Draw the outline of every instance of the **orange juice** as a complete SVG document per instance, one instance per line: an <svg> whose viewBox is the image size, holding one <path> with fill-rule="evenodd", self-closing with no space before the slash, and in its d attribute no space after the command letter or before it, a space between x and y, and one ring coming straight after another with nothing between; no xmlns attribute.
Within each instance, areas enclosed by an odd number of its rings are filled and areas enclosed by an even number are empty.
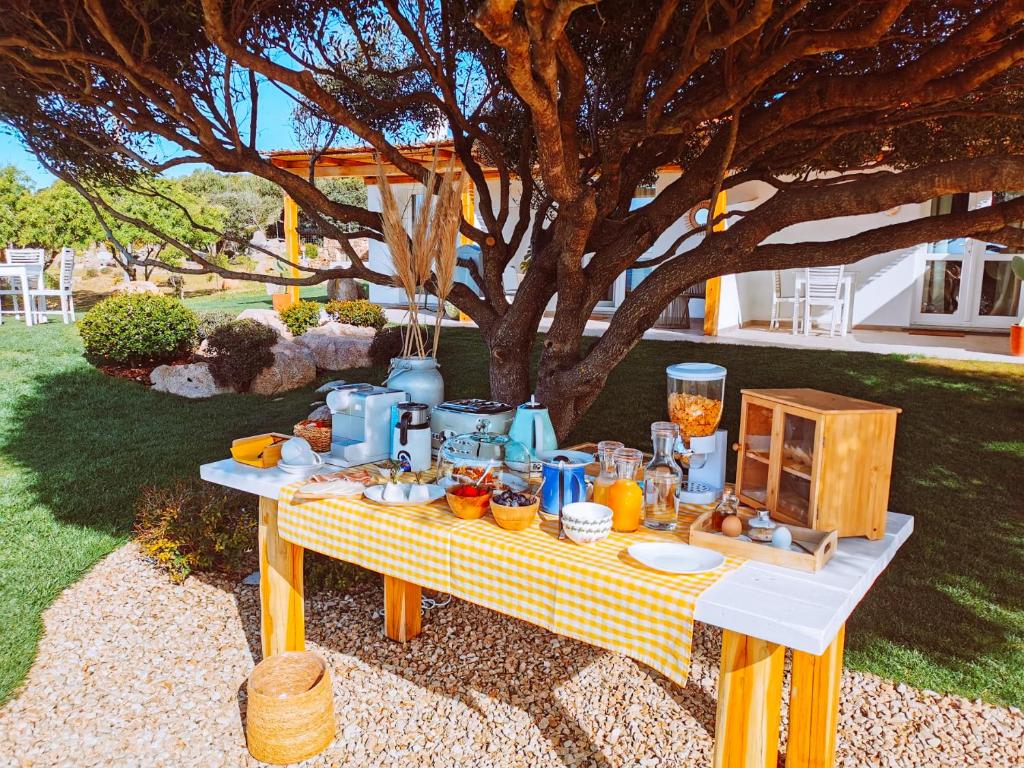
<svg viewBox="0 0 1024 768"><path fill-rule="evenodd" d="M594 480L592 500L594 503L603 504L609 506L608 495L611 488L614 483L614 479L608 479L600 476Z"/></svg>
<svg viewBox="0 0 1024 768"><path fill-rule="evenodd" d="M633 480L625 479L619 479L605 491L606 500L598 503L604 503L613 510L612 529L618 532L631 532L637 530L641 521L643 509L643 493L638 483ZM595 485L595 497L597 489Z"/></svg>

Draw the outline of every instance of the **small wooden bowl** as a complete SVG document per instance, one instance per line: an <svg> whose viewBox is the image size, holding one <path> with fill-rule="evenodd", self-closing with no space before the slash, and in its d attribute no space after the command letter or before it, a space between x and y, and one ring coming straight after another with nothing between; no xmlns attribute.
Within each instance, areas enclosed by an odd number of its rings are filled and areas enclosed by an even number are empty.
<svg viewBox="0 0 1024 768"><path fill-rule="evenodd" d="M498 504L492 498L490 502L490 510L497 524L504 529L512 531L522 531L529 527L535 520L539 506L539 497L534 497L534 501L531 505L514 507Z"/></svg>
<svg viewBox="0 0 1024 768"><path fill-rule="evenodd" d="M491 492L475 497L466 497L458 496L450 492L446 492L446 498L450 508L455 515L461 519L472 520L481 518L488 510L488 506L492 496Z"/></svg>

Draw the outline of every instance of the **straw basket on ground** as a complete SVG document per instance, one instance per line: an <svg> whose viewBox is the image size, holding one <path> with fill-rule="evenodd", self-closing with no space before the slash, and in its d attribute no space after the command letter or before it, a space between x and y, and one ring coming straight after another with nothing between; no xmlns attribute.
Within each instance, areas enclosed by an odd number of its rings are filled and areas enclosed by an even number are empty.
<svg viewBox="0 0 1024 768"><path fill-rule="evenodd" d="M308 759L324 750L336 734L330 673L323 659L311 652L288 652L266 658L255 667L248 680L248 699L246 723L246 735L249 752L257 759L271 764L285 764Z"/></svg>

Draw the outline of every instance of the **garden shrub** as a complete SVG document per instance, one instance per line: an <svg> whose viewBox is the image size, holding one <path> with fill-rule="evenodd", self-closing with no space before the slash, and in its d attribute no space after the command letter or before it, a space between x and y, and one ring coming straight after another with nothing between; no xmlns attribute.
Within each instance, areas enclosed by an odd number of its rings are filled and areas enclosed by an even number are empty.
<svg viewBox="0 0 1024 768"><path fill-rule="evenodd" d="M371 342L369 353L373 366L388 366L392 358L400 356L404 345L405 336L407 332L407 326L389 326L378 331ZM428 348L432 343L432 335L430 329L424 329L424 343Z"/></svg>
<svg viewBox="0 0 1024 768"><path fill-rule="evenodd" d="M301 300L280 313L281 318L293 336L300 336L308 330L319 325L322 305L316 302Z"/></svg>
<svg viewBox="0 0 1024 768"><path fill-rule="evenodd" d="M213 332L218 327L231 321L236 317L232 313L221 311L202 311L197 313L198 321L198 339L201 341L207 339Z"/></svg>
<svg viewBox="0 0 1024 768"><path fill-rule="evenodd" d="M220 487L195 479L187 479L165 486L147 486L142 489L136 508L135 537L143 553L168 573L172 582L179 583L192 573L220 573L235 578L241 578L258 569L258 500L252 495ZM304 581L309 590L346 588L368 577L369 573L361 568L308 551L305 555Z"/></svg>
<svg viewBox="0 0 1024 768"><path fill-rule="evenodd" d="M102 361L129 364L152 363L174 360L191 351L197 340L198 320L195 314L175 298L150 294L120 294L100 301L85 314L79 326L79 331L87 354Z"/></svg>
<svg viewBox="0 0 1024 768"><path fill-rule="evenodd" d="M346 324L363 327L371 327L377 330L382 329L387 323L387 319L383 309L379 306L365 299L357 299L353 300L338 300L328 302L325 309L329 316L335 321Z"/></svg>
<svg viewBox="0 0 1024 768"><path fill-rule="evenodd" d="M277 331L252 319L239 319L223 323L215 328L207 338L207 350L212 356L209 363L211 373L218 384L231 387L240 392L246 392L259 373L274 363L274 355L271 350L278 339Z"/></svg>

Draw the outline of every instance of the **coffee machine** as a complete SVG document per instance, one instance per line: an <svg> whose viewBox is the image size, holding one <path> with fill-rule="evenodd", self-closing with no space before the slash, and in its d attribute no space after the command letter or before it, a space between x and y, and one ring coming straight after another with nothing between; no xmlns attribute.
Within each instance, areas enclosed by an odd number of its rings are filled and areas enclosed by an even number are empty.
<svg viewBox="0 0 1024 768"><path fill-rule="evenodd" d="M408 395L403 391L367 384L346 384L327 393L326 402L332 414L332 443L330 453L324 457L327 463L345 467L379 461L389 458L391 440L391 418L392 406L408 401Z"/></svg>

